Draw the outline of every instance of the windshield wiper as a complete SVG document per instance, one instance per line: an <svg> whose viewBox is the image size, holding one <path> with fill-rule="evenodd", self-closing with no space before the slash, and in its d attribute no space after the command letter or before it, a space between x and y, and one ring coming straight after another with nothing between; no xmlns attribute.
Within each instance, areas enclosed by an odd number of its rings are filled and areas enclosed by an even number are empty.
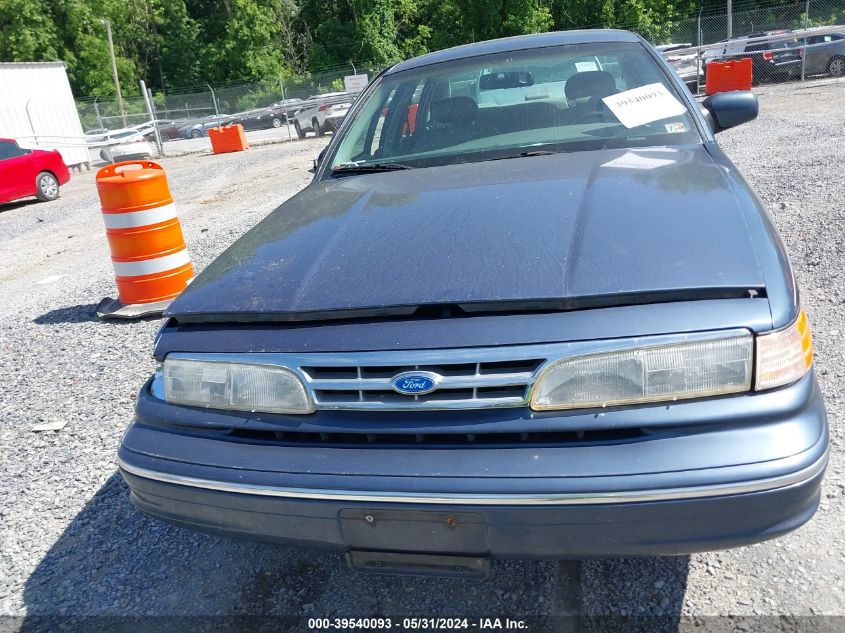
<svg viewBox="0 0 845 633"><path fill-rule="evenodd" d="M565 152L545 150L535 150L533 151L526 151L516 154L512 154L490 158L480 162L511 159L535 156L540 156L556 154Z"/></svg>
<svg viewBox="0 0 845 633"><path fill-rule="evenodd" d="M349 163L340 165L332 168L332 174L353 174L372 173L393 171L413 169L411 166L398 163L381 163L359 164Z"/></svg>

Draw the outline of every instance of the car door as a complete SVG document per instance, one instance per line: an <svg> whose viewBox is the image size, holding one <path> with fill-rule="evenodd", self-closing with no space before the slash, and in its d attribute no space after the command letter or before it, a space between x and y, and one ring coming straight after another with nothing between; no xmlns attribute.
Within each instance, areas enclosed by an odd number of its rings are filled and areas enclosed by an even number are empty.
<svg viewBox="0 0 845 633"><path fill-rule="evenodd" d="M33 173L33 162L30 151L20 148L15 141L0 141L0 203L35 194L35 173Z"/></svg>
<svg viewBox="0 0 845 633"><path fill-rule="evenodd" d="M824 74L828 72L828 65L831 59L837 54L842 55L845 48L845 43L840 35L832 34L825 34L807 38L807 42L808 46L805 50L807 68L807 72L811 74Z"/></svg>

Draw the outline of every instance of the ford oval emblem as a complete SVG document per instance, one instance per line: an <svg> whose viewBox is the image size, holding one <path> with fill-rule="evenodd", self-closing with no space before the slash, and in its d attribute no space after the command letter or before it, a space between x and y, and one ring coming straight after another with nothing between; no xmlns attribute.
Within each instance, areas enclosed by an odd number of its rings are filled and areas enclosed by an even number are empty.
<svg viewBox="0 0 845 633"><path fill-rule="evenodd" d="M391 383L394 390L399 393L407 395L421 395L429 393L436 389L438 385L438 375L427 372L405 372L394 377Z"/></svg>

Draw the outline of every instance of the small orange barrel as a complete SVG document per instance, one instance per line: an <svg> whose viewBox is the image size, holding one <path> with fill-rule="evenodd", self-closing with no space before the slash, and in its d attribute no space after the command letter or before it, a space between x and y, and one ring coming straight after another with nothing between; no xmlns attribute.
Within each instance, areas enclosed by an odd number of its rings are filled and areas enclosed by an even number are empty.
<svg viewBox="0 0 845 633"><path fill-rule="evenodd" d="M120 304L127 306L171 301L182 292L195 274L186 246L165 173L161 166L151 161L126 161L104 167L96 174L96 182L114 269Z"/></svg>
<svg viewBox="0 0 845 633"><path fill-rule="evenodd" d="M752 88L752 62L751 58L740 59L721 62L715 61L708 63L706 67L706 82L705 93L709 95L721 92L741 90L746 91Z"/></svg>
<svg viewBox="0 0 845 633"><path fill-rule="evenodd" d="M243 151L249 148L244 132L242 124L235 124L214 128L209 128L208 133L214 154Z"/></svg>

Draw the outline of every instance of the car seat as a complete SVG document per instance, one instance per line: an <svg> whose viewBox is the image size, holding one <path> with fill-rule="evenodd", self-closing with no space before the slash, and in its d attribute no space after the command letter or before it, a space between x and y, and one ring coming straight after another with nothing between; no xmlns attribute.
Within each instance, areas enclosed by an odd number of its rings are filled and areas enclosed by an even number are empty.
<svg viewBox="0 0 845 633"><path fill-rule="evenodd" d="M472 98L464 96L457 96L431 102L429 120L417 141L416 150L425 151L456 145L477 137L478 105Z"/></svg>
<svg viewBox="0 0 845 633"><path fill-rule="evenodd" d="M572 122L576 123L605 120L605 116L608 111L602 100L603 98L618 92L614 77L606 71L587 71L578 73L569 78L565 85L565 94L570 103Z"/></svg>

